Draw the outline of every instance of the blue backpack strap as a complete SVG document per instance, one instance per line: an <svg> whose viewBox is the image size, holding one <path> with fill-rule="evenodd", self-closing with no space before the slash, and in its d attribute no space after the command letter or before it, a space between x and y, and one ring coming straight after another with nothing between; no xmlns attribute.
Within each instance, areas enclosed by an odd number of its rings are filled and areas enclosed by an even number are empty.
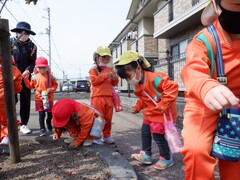
<svg viewBox="0 0 240 180"><path fill-rule="evenodd" d="M222 52L220 44L220 41L218 35L214 26L213 25L209 25L208 27L207 25L207 28L209 32L213 37L214 41L216 45L216 61L217 73L217 77L218 75L217 79L220 83L226 85L227 83L227 78L224 72L224 68L222 56Z"/></svg>
<svg viewBox="0 0 240 180"><path fill-rule="evenodd" d="M212 36L216 45L216 61L217 77L218 75L217 79L219 83L220 82L222 85L226 85L227 83L227 78L224 72L224 68L222 56L222 50L220 45L220 41L218 35L214 26L213 25L209 25L208 27L207 25L207 29ZM226 115L227 113L227 109L223 109L222 111L222 115Z"/></svg>

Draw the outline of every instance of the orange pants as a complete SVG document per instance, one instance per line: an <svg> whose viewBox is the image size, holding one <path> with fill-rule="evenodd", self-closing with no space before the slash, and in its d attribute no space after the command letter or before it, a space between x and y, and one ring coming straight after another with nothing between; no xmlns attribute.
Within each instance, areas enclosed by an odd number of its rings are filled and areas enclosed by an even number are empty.
<svg viewBox="0 0 240 180"><path fill-rule="evenodd" d="M3 137L8 136L8 132L7 121L6 112L5 103L4 105L0 104L0 141L1 141ZM20 125L20 121L18 120L17 119L17 123L18 127Z"/></svg>
<svg viewBox="0 0 240 180"><path fill-rule="evenodd" d="M184 110L184 128L182 134L184 142L184 146L181 151L184 156L183 161L186 167L184 173L185 171L185 180L214 180L214 170L218 162L221 180L240 180L240 161L236 162L229 162L222 160L217 160L211 155L211 151L217 123L218 112L213 112L208 109L201 103L197 103L192 101L190 106L187 101L186 106Z"/></svg>
<svg viewBox="0 0 240 180"><path fill-rule="evenodd" d="M106 123L103 130L103 137L110 137L111 135L112 122L113 110L113 102L112 97L93 97L91 103L93 108L94 108L100 112L104 117L106 121Z"/></svg>
<svg viewBox="0 0 240 180"><path fill-rule="evenodd" d="M8 135L7 121L6 114L5 104L0 104L0 140L1 142L2 138Z"/></svg>

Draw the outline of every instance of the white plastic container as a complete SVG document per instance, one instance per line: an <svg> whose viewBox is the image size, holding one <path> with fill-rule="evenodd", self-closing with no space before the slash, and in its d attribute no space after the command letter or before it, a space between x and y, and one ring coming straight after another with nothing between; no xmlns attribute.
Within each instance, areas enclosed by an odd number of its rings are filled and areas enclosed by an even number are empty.
<svg viewBox="0 0 240 180"><path fill-rule="evenodd" d="M101 136L102 131L105 125L105 121L102 117L98 116L100 117L94 118L94 120L93 125L91 130L90 132L90 136L91 136L95 137L100 138Z"/></svg>

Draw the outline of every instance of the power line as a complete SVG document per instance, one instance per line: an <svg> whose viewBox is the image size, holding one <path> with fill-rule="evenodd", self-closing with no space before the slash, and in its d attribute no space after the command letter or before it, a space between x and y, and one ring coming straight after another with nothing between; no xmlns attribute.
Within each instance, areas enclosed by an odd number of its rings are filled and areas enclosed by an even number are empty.
<svg viewBox="0 0 240 180"><path fill-rule="evenodd" d="M5 0L5 2L1 4L3 4L0 10L0 16L1 18L1 13L3 9L6 4L7 0ZM0 1L1 1L2 0L0 0Z"/></svg>
<svg viewBox="0 0 240 180"><path fill-rule="evenodd" d="M35 44L36 44L39 49L40 47L41 52L42 50L47 56L48 54L37 42L33 37L33 35L31 38ZM5 8L8 12L16 21L18 24L19 20L13 15L15 14L12 14L10 10L5 6ZM52 60L54 63L57 68L62 72L64 72L63 68L60 68L55 61L53 61L53 58ZM30 19L30 22L32 22L30 18L27 14L24 8L20 5L20 8L24 11L25 15L29 18L27 19ZM45 42L43 38L41 37L43 36L39 36L43 39L43 42ZM41 54L38 50L38 54L40 54L41 56ZM2 2L1 2L2 4L4 3ZM19 5L18 3L17 5Z"/></svg>

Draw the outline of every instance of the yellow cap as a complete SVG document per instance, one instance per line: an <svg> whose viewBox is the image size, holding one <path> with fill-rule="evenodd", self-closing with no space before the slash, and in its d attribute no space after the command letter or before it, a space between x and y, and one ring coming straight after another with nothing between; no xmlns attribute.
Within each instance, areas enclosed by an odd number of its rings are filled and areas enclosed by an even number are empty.
<svg viewBox="0 0 240 180"><path fill-rule="evenodd" d="M130 63L134 61L137 61L139 59L143 60L143 65L145 68L149 68L151 65L147 60L146 58L138 54L136 51L131 50L129 51L128 51L121 55L118 63L115 64L116 66L121 65L125 65Z"/></svg>
<svg viewBox="0 0 240 180"><path fill-rule="evenodd" d="M97 49L97 53L101 56L112 56L111 53L110 49L108 47L104 46L99 46Z"/></svg>
<svg viewBox="0 0 240 180"><path fill-rule="evenodd" d="M47 91L42 91L42 95L48 95Z"/></svg>

